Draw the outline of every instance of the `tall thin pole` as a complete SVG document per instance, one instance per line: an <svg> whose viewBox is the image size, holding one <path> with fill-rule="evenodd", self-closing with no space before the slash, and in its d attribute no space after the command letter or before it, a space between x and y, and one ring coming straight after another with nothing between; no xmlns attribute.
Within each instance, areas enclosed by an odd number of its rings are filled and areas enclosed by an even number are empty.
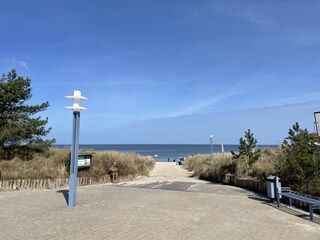
<svg viewBox="0 0 320 240"><path fill-rule="evenodd" d="M318 136L320 136L320 125L319 121L320 117L320 112L314 112L315 123L314 126L315 124L315 129L317 133Z"/></svg>
<svg viewBox="0 0 320 240"><path fill-rule="evenodd" d="M209 136L210 140L210 156L211 154L210 158L211 156L211 162L213 162L213 135L211 135Z"/></svg>
<svg viewBox="0 0 320 240"><path fill-rule="evenodd" d="M74 110L73 115L73 133L71 151L70 173L70 183L69 190L68 207L71 208L75 206L76 204L77 184L78 163L79 134L80 116L80 112Z"/></svg>
<svg viewBox="0 0 320 240"><path fill-rule="evenodd" d="M68 203L68 207L71 208L75 206L76 204L77 184L78 162L79 137L80 115L80 110L85 110L86 108L80 106L80 101L83 100L87 100L87 98L83 96L81 96L81 91L79 90L74 90L74 95L72 96L66 96L66 98L73 99L74 102L72 106L65 107L72 110L73 110L73 131L72 140L71 151L70 172L69 190Z"/></svg>
<svg viewBox="0 0 320 240"><path fill-rule="evenodd" d="M224 152L224 145L222 141L221 143L221 150L223 154Z"/></svg>

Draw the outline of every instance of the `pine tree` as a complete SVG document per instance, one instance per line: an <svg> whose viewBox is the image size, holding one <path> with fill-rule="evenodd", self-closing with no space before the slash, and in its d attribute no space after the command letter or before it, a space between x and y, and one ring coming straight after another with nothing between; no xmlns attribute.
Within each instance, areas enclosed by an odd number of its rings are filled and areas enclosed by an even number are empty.
<svg viewBox="0 0 320 240"><path fill-rule="evenodd" d="M47 117L44 121L39 117L32 118L32 116L42 111L46 110L50 103L46 102L36 105L29 105L25 103L32 97L31 90L31 81L28 77L26 78L18 76L15 70L13 68L7 75L3 75L0 81L0 159L10 159L17 155L19 155L26 159L30 158L34 152L44 151L56 141L54 140L45 140L41 138L45 136L50 132L51 128L46 129L45 125L49 122Z"/></svg>
<svg viewBox="0 0 320 240"><path fill-rule="evenodd" d="M285 165L282 171L282 179L284 183L292 187L297 190L301 190L301 188L305 188L303 190L307 192L309 191L308 186L310 181L316 178L319 178L320 170L320 153L319 138L309 135L307 129L301 129L298 123L296 122L291 129L289 129L287 140L284 140L282 147L286 154L286 160Z"/></svg>
<svg viewBox="0 0 320 240"><path fill-rule="evenodd" d="M257 140L254 138L253 133L252 134L249 128L248 131L245 132L245 139L244 139L241 137L239 141L240 145L239 148L239 156L244 155L248 157L248 161L249 165L251 165L259 158L260 154L260 149L256 149Z"/></svg>

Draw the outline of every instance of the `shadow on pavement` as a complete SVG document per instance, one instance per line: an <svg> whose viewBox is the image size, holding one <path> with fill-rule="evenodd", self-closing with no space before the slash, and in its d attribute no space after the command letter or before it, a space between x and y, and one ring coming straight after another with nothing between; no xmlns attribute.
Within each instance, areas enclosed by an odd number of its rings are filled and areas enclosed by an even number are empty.
<svg viewBox="0 0 320 240"><path fill-rule="evenodd" d="M69 191L70 190L60 190L56 192L58 193L62 193L64 197L67 204L68 205Z"/></svg>
<svg viewBox="0 0 320 240"><path fill-rule="evenodd" d="M247 198L258 201L264 204L269 204L271 203L270 199L261 194L257 193L256 193L249 195L249 197Z"/></svg>
<svg viewBox="0 0 320 240"><path fill-rule="evenodd" d="M294 208L295 207L290 207L286 205L282 204L280 205L280 209L275 202L270 200L270 199L263 196L259 197L260 196L249 196L249 198L254 200L259 201L263 204L269 205L269 206L286 213L299 218L309 221L311 221L309 217L310 217L309 212ZM320 225L320 218L318 214L314 214L314 220L311 222L313 222Z"/></svg>
<svg viewBox="0 0 320 240"><path fill-rule="evenodd" d="M310 216L309 212L308 212L298 209L281 204L280 207L281 208L278 208L276 203L270 203L270 207L271 206L279 210L287 213L305 220L310 221ZM314 214L314 220L312 222L319 224L320 224L320 219L318 215Z"/></svg>

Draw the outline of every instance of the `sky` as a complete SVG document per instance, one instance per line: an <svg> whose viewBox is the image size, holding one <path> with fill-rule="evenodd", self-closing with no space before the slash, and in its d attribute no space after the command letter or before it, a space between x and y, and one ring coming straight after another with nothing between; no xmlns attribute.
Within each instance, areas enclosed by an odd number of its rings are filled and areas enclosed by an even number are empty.
<svg viewBox="0 0 320 240"><path fill-rule="evenodd" d="M72 105L72 101L64 96L73 95L73 90L79 90L89 99L80 103L88 109L81 112L80 133L80 144L209 144L209 134L213 134L213 143L237 144L247 129L251 129L259 144L281 144L294 122L299 122L300 126L314 132L314 112L320 111L320 1L278 0L263 1L249 0L104 0L0 0L1 7L0 22L0 69L2 75L15 68L20 76L29 77L32 81L32 97L28 104L38 104L49 100L50 106L46 111L39 113L40 117L49 119L48 127L53 127L47 138L55 138L58 144L70 144L72 139L72 111L64 107Z"/></svg>

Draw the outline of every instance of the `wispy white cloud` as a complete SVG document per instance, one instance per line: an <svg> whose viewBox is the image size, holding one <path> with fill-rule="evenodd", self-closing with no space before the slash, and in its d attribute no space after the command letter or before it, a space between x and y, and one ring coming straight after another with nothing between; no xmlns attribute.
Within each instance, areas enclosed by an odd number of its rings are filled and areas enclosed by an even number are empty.
<svg viewBox="0 0 320 240"><path fill-rule="evenodd" d="M21 60L18 60L18 64L22 67L26 69L28 69L29 68L26 62Z"/></svg>
<svg viewBox="0 0 320 240"><path fill-rule="evenodd" d="M194 103L184 108L168 114L168 117L173 117L192 114L197 113L199 113L199 111L204 111L208 112L208 108L209 108L213 105L230 98L248 93L261 87L260 85L254 84L253 85L254 81L253 79L246 79L240 81L236 83L231 88L228 86L224 86L224 88L219 89L219 93L208 99L194 101Z"/></svg>
<svg viewBox="0 0 320 240"><path fill-rule="evenodd" d="M232 91L221 94L215 96L215 97L201 101L198 101L192 105L185 107L187 108L181 109L168 115L168 117L174 117L196 113L199 111L207 108L214 104L219 102L230 97L232 97L242 93L239 91Z"/></svg>
<svg viewBox="0 0 320 240"><path fill-rule="evenodd" d="M3 64L8 72L9 71L12 69L16 69L20 68L29 69L29 67L27 63L26 62L26 61L18 59L15 57L10 57L12 58L7 58L3 60Z"/></svg>
<svg viewBox="0 0 320 240"><path fill-rule="evenodd" d="M314 92L312 93L307 93L295 96L277 99L268 103L268 104L263 105L266 107L274 107L285 106L295 104L299 104L314 101L319 101L320 99L320 92Z"/></svg>

